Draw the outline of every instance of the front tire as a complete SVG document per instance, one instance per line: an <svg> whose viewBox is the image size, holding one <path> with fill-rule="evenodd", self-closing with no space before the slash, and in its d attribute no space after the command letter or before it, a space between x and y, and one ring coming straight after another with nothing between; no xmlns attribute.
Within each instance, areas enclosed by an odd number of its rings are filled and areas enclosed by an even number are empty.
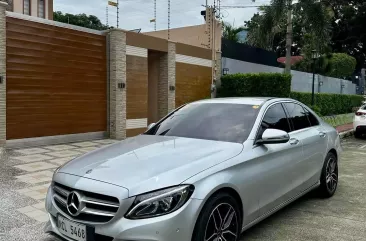
<svg viewBox="0 0 366 241"><path fill-rule="evenodd" d="M327 198L329 198L333 196L336 191L338 184L338 162L336 156L332 153L328 153L325 160L322 170L320 182L319 193L322 197Z"/></svg>
<svg viewBox="0 0 366 241"><path fill-rule="evenodd" d="M204 206L200 214L195 226L193 234L192 241L238 241L240 237L242 220L239 205L235 199L228 193L223 192L213 195L207 202Z"/></svg>

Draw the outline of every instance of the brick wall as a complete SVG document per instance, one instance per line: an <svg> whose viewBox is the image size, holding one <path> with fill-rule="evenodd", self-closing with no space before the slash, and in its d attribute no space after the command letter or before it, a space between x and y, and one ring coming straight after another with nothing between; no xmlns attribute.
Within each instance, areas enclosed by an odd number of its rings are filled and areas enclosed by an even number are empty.
<svg viewBox="0 0 366 241"><path fill-rule="evenodd" d="M110 33L110 42L109 44L110 48L110 52L109 56L110 60L110 74L109 72L110 80L109 102L110 110L110 137L114 139L124 139L126 136L126 88L122 89L118 88L118 83L126 83L126 32L119 30L112 30Z"/></svg>
<svg viewBox="0 0 366 241"><path fill-rule="evenodd" d="M3 2L0 2L0 75L3 79L2 83L0 83L0 147L4 145L5 144L6 136L6 10L7 4Z"/></svg>

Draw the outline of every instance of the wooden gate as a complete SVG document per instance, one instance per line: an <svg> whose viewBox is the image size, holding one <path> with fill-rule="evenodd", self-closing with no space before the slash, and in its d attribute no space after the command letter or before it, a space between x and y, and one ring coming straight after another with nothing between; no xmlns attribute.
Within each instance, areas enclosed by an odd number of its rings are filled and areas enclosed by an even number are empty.
<svg viewBox="0 0 366 241"><path fill-rule="evenodd" d="M65 28L43 23L38 23L22 19L7 17L7 140L14 139L49 136L81 133L107 131L107 87L106 64L106 37L100 34Z"/></svg>

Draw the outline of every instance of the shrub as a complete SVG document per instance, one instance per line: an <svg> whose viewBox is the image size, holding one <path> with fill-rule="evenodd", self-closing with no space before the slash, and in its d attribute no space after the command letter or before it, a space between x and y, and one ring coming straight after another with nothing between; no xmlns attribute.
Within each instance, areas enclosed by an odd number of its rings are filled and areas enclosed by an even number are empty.
<svg viewBox="0 0 366 241"><path fill-rule="evenodd" d="M289 97L291 92L291 75L276 73L252 73L248 74L236 74L226 75L221 78L221 87L218 91L218 97L248 97L252 96L265 97L265 96L272 97Z"/></svg>
<svg viewBox="0 0 366 241"><path fill-rule="evenodd" d="M330 59L329 60L329 71L325 75L337 78L347 78L352 75L356 67L357 62L355 58L346 54L342 53L334 53Z"/></svg>
<svg viewBox="0 0 366 241"><path fill-rule="evenodd" d="M353 108L361 106L363 100L363 96L357 95L330 94L326 93L319 93L315 95L315 104L317 109L320 113L320 115L327 116L331 115L335 115L349 113L353 113ZM312 94L308 93L292 92L291 94L291 98L295 99L311 107L311 98Z"/></svg>

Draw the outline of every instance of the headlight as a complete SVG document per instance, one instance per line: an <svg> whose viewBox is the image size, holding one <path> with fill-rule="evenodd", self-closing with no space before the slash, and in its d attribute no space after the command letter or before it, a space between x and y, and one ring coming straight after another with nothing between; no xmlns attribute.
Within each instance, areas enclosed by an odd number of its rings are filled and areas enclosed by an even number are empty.
<svg viewBox="0 0 366 241"><path fill-rule="evenodd" d="M150 218L159 216L171 213L183 206L187 202L194 190L194 187L191 185L184 185L165 189L137 196L130 210L126 215L126 218L131 219L139 219Z"/></svg>

